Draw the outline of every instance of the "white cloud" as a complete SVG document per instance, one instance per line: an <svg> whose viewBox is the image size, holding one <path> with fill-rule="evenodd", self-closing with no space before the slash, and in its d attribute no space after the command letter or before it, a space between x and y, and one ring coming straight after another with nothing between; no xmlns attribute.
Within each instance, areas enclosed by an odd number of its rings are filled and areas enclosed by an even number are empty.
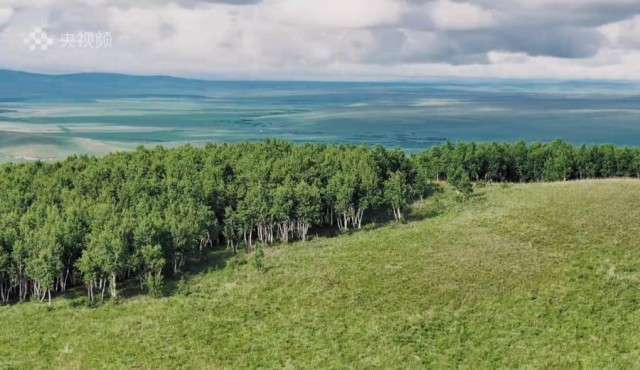
<svg viewBox="0 0 640 370"><path fill-rule="evenodd" d="M497 22L493 13L478 6L467 3L462 3L446 0L438 0L437 2L429 4L426 7L435 28L442 30L470 30L487 28L492 26Z"/></svg>
<svg viewBox="0 0 640 370"><path fill-rule="evenodd" d="M608 24L601 27L599 29L605 37L610 46L614 48L640 48L640 16L633 17L635 18L619 22Z"/></svg>
<svg viewBox="0 0 640 370"><path fill-rule="evenodd" d="M529 8L543 8L551 6L556 8L565 8L569 7L572 8L583 7L598 6L603 4L614 5L624 5L637 4L637 0L516 0L515 2L520 5Z"/></svg>
<svg viewBox="0 0 640 370"><path fill-rule="evenodd" d="M404 8L402 1L386 0L268 0L261 5L274 20L304 27L335 28L361 28L395 24L403 14Z"/></svg>
<svg viewBox="0 0 640 370"><path fill-rule="evenodd" d="M3 7L5 8L0 8L0 27L1 27L8 23L12 17L14 13L13 9L10 7Z"/></svg>
<svg viewBox="0 0 640 370"><path fill-rule="evenodd" d="M102 71L149 74L166 74L221 78L366 79L416 79L443 76L603 78L639 78L640 2L636 0L516 0L507 3L501 0L477 0L464 2L448 0L252 0L143 0L133 3L123 0L0 0L0 68L55 72ZM23 35L37 26L44 26L51 34L97 29L113 32L113 50L53 50L35 55L22 45Z"/></svg>

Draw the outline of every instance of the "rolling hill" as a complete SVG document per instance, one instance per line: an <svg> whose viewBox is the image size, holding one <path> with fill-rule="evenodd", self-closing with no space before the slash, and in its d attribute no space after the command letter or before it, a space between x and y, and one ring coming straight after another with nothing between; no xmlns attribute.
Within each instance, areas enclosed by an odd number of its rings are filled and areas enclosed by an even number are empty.
<svg viewBox="0 0 640 370"><path fill-rule="evenodd" d="M631 368L640 363L640 289L640 182L629 179L483 187L468 202L456 203L448 191L416 206L410 222L368 229L334 238L316 237L311 242L277 246L266 251L264 272L255 269L251 263L223 268L225 252L221 252L187 280L174 284L165 298L155 299L133 293L123 301L90 308L78 305L80 298L60 297L49 310L44 304L30 303L0 307L0 368L178 368L262 367L267 368L406 368L427 366L487 368L504 367L542 367Z"/></svg>

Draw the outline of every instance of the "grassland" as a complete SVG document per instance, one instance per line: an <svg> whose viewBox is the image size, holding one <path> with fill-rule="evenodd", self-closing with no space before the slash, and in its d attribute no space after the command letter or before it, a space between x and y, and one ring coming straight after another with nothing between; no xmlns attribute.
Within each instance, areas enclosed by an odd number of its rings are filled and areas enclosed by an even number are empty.
<svg viewBox="0 0 640 370"><path fill-rule="evenodd" d="M51 311L44 304L30 303L0 307L0 368L219 368L223 367L306 368L406 368L426 366L480 368L509 367L544 367L631 368L640 366L640 181L610 180L565 183L495 186L477 189L475 197L462 205L451 200L449 192L431 199L416 208L409 223L365 230L335 238L321 238L266 250L265 271L258 271L250 264L236 268L217 269L215 264L190 279L187 287L158 300L139 295L95 308L75 307L73 299L57 298Z"/></svg>

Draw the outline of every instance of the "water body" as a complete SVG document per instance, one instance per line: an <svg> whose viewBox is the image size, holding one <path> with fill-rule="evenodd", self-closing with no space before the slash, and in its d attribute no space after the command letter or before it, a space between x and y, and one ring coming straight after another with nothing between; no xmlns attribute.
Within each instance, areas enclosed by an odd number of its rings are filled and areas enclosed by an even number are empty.
<svg viewBox="0 0 640 370"><path fill-rule="evenodd" d="M0 71L0 160L60 159L74 153L103 154L111 151L132 149L139 145L159 145L172 146L187 143L198 145L208 142L234 142L279 138L297 142L366 143L397 147L414 152L445 141L548 141L558 138L577 144L609 143L636 146L640 144L640 84L628 82L484 81L442 81L423 83L330 83L308 82L227 82L201 81L160 77L141 77L101 74L50 76Z"/></svg>

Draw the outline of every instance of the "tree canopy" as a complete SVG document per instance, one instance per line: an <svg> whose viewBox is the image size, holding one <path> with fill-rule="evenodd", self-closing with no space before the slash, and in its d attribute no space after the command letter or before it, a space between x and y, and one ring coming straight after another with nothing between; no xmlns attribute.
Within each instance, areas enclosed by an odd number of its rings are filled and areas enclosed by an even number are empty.
<svg viewBox="0 0 640 370"><path fill-rule="evenodd" d="M472 182L485 181L531 182L611 177L640 177L640 150L607 145L575 147L560 141L547 144L447 143L414 155L377 146L310 144L298 145L278 139L258 143L210 144L199 149L188 145L174 149L140 147L136 151L115 153L102 157L74 156L60 162L35 162L0 165L0 297L1 301L51 298L52 293L63 292L70 286L85 285L90 300L107 295L117 297L119 281L136 277L151 294L158 294L164 276L177 274L216 245L226 245L236 253L241 247L252 253L257 245L308 239L311 229L335 228L341 231L361 228L373 211L386 210L400 221L408 204L431 194L431 181L449 180L459 192L469 194Z"/></svg>

